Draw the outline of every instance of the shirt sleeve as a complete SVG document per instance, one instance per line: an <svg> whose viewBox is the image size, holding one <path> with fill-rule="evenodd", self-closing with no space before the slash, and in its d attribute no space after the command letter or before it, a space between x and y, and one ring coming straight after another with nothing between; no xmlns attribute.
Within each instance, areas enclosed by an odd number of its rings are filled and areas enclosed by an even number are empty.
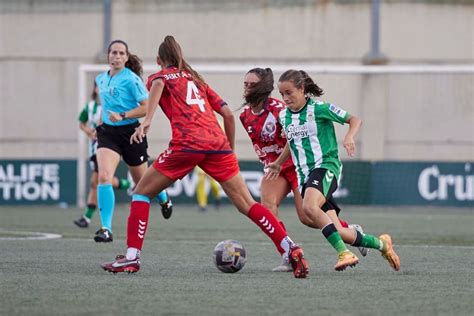
<svg viewBox="0 0 474 316"><path fill-rule="evenodd" d="M144 100L148 99L148 93L143 82L142 81L138 76L133 76L130 85L130 91L133 98L139 103Z"/></svg>
<svg viewBox="0 0 474 316"><path fill-rule="evenodd" d="M216 111L220 111L220 110L224 105L228 105L227 104L210 86L206 84L206 94L208 101L212 108Z"/></svg>
<svg viewBox="0 0 474 316"><path fill-rule="evenodd" d="M82 110L79 115L79 121L82 123L87 123L89 119L88 118L88 105L86 104L84 108Z"/></svg>
<svg viewBox="0 0 474 316"><path fill-rule="evenodd" d="M336 122L341 124L345 124L350 115L350 113L339 107L333 104L327 103L322 103L324 104L319 104L318 107L320 107L321 111L318 116L322 118Z"/></svg>

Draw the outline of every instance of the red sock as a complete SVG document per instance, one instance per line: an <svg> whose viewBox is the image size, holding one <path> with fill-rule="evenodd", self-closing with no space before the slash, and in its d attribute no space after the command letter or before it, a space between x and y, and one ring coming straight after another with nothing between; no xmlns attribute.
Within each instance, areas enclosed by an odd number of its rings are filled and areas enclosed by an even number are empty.
<svg viewBox="0 0 474 316"><path fill-rule="evenodd" d="M286 233L286 228L283 222L281 221L279 221L280 224Z"/></svg>
<svg viewBox="0 0 474 316"><path fill-rule="evenodd" d="M258 225L261 229L274 243L279 253L282 254L286 251L280 246L281 242L287 235L285 229L281 225L278 219L267 209L262 205L256 202L250 209L247 215L254 223Z"/></svg>
<svg viewBox="0 0 474 316"><path fill-rule="evenodd" d="M127 244L128 248L136 248L140 250L142 249L145 234L148 222L150 204L146 202L140 201L132 201L131 206L130 214L128 218L127 239Z"/></svg>
<svg viewBox="0 0 474 316"><path fill-rule="evenodd" d="M348 228L348 223L345 221L339 218L340 223L342 227L347 228Z"/></svg>

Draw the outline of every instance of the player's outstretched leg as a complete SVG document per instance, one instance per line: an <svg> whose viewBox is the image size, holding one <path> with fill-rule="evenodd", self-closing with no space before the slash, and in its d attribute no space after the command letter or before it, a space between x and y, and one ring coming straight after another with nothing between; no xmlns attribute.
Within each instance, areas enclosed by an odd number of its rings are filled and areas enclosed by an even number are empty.
<svg viewBox="0 0 474 316"><path fill-rule="evenodd" d="M304 258L303 249L292 241L279 221L269 210L259 203L255 203L251 207L247 215L274 243L280 254L287 253L289 258L289 261L292 267L295 278L305 278L309 272L309 266L307 262Z"/></svg>

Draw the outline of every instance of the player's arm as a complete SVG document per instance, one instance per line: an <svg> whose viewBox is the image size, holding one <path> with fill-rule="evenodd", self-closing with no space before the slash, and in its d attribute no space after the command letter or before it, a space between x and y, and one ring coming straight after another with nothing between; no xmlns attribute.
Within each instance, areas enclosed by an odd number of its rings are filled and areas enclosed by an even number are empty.
<svg viewBox="0 0 474 316"><path fill-rule="evenodd" d="M265 169L265 179L270 180L277 179L281 170L281 165L289 158L290 154L290 152L288 142L283 149L283 150L279 156L276 160L268 164Z"/></svg>
<svg viewBox="0 0 474 316"><path fill-rule="evenodd" d="M129 111L125 112L122 113L121 116L122 119L128 119L137 118L137 119L145 116L147 111L148 100L146 99L139 102L139 106Z"/></svg>
<svg viewBox="0 0 474 316"><path fill-rule="evenodd" d="M90 139L95 139L95 131L91 128L85 123L84 122L80 122L79 127Z"/></svg>
<svg viewBox="0 0 474 316"><path fill-rule="evenodd" d="M346 123L349 124L349 128L345 136L343 141L343 145L346 150L349 157L353 157L355 154L356 147L355 146L354 138L358 132L362 123L361 119L355 116L351 115L350 114L346 120Z"/></svg>
<svg viewBox="0 0 474 316"><path fill-rule="evenodd" d="M149 98L147 104L145 105L146 113L145 118L141 124L137 129L133 135L131 136L130 143L134 142L138 143L142 142L143 139L148 132L151 125L152 120L165 86L164 81L160 78L156 78L152 83L150 90Z"/></svg>
<svg viewBox="0 0 474 316"><path fill-rule="evenodd" d="M234 151L235 145L235 123L234 116L228 105L223 105L218 112L223 118L224 128L225 133L229 141L231 147Z"/></svg>

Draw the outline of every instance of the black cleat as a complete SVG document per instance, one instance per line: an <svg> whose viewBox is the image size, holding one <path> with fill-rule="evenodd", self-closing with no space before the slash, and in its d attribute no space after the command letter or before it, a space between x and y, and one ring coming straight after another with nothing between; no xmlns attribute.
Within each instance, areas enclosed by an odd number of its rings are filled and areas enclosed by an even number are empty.
<svg viewBox="0 0 474 316"><path fill-rule="evenodd" d="M74 221L74 224L79 227L82 228L87 228L89 226L89 222L82 216L80 218Z"/></svg>
<svg viewBox="0 0 474 316"><path fill-rule="evenodd" d="M94 237L94 241L97 242L104 242L104 243L113 241L113 236L111 232L107 229L106 228L102 228L97 231L95 236Z"/></svg>
<svg viewBox="0 0 474 316"><path fill-rule="evenodd" d="M173 205L171 199L167 199L169 200L163 203L160 203L161 207L161 211L163 216L165 219L169 219L171 217L173 209Z"/></svg>

